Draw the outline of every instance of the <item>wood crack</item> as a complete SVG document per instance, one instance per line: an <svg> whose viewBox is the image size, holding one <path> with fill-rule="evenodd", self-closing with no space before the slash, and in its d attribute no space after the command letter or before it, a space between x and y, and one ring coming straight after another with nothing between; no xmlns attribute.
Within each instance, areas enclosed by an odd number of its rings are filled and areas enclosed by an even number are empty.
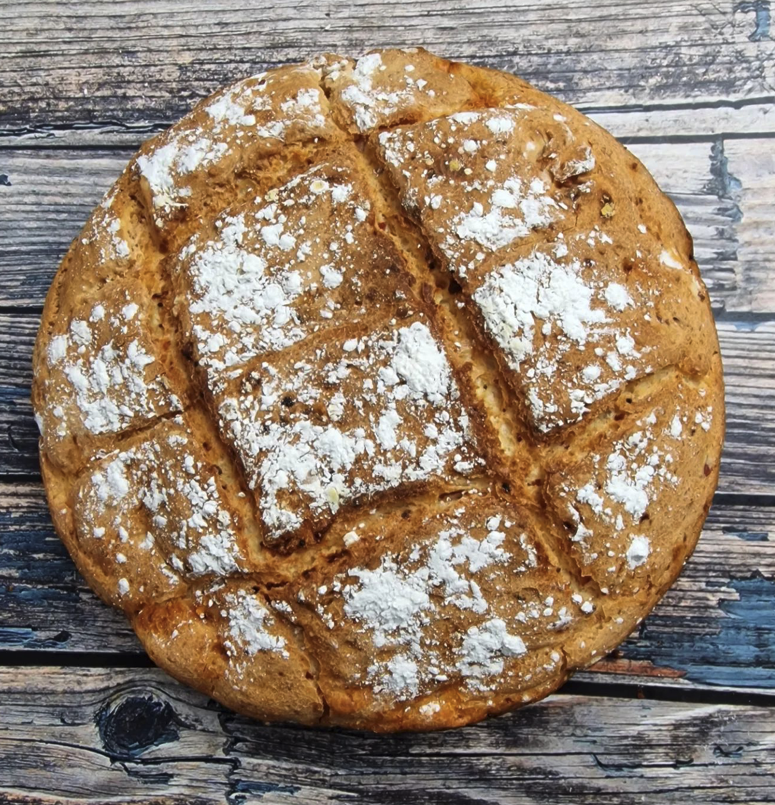
<svg viewBox="0 0 775 805"><path fill-rule="evenodd" d="M664 103L651 103L632 105L605 105L579 104L574 108L586 115L613 113L633 113L675 111L699 111L707 109L730 109L739 110L748 106L770 105L775 103L775 95L765 95L735 99L720 99L716 101L707 100Z"/></svg>

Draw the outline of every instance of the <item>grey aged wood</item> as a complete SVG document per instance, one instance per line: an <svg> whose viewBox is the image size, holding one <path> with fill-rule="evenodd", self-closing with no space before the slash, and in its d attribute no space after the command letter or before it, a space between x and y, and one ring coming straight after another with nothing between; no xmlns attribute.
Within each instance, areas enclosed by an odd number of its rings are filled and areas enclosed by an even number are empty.
<svg viewBox="0 0 775 805"><path fill-rule="evenodd" d="M597 683L626 682L633 684L674 681L693 688L712 684L729 690L741 688L771 693L775 704L775 633L770 612L775 592L775 510L751 496L746 505L730 505L720 501L711 512L696 551L675 586L620 650L593 671ZM88 652L96 662L116 663L116 654L132 654L123 660L143 663L141 647L121 615L100 603L77 574L50 525L41 485L0 484L0 529L5 535L0 560L0 650L22 655L30 661L29 653L40 650L59 654L56 662L77 661L79 652Z"/></svg>
<svg viewBox="0 0 775 805"><path fill-rule="evenodd" d="M764 707L562 695L477 727L429 735L370 736L348 731L313 731L291 726L264 726L226 712L156 670L55 668L0 669L0 756L11 762L0 775L8 802L28 802L31 794L81 803L97 800L196 803L318 803L334 801L381 803L498 803L520 805L554 802L583 803L692 802L759 803L774 802L771 781L775 765L772 711Z"/></svg>
<svg viewBox="0 0 775 805"><path fill-rule="evenodd" d="M720 321L718 325L725 370L728 403L727 434L722 463L723 470L718 490L723 493L775 494L775 463L768 460L775 451L775 418L768 416L775 406L775 313L770 318L760 321ZM29 401L29 386L31 382L31 357L38 320L37 313L0 313L0 473L20 478L38 478L37 431Z"/></svg>
<svg viewBox="0 0 775 805"><path fill-rule="evenodd" d="M0 2L0 443L0 802L229 802L508 803L773 802L775 711L775 356L775 54L769 1L600 0L593 4L562 0L291 1L119 0ZM455 58L510 70L579 107L623 140L671 194L688 223L717 314L727 381L728 431L720 490L695 555L674 588L623 647L541 705L465 730L440 735L380 737L255 724L233 715L152 669L127 624L86 588L53 532L38 478L35 430L28 401L31 351L38 316L57 263L94 205L139 144L222 83L326 49L358 53L372 46L417 44Z"/></svg>
<svg viewBox="0 0 775 805"><path fill-rule="evenodd" d="M775 66L768 21L761 21L759 35L754 4L697 0L693 2L600 0L596 3L515 1L425 0L393 4L363 0L357 3L275 0L271 3L223 0L216 4L201 2L77 2L65 4L50 0L31 3L4 3L5 30L0 79L7 92L3 129L13 131L82 123L167 121L183 112L190 102L223 83L272 64L293 61L324 50L356 52L378 45L411 46L420 43L440 53L516 72L550 92L584 106L604 107L648 104L709 106L740 101L770 104Z"/></svg>

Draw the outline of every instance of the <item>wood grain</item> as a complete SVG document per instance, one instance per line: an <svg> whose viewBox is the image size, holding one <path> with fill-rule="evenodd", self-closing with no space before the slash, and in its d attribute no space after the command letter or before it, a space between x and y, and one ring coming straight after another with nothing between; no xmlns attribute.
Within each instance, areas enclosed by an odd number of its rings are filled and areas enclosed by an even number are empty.
<svg viewBox="0 0 775 805"><path fill-rule="evenodd" d="M719 489L722 493L775 494L775 464L768 459L775 451L775 420L769 415L775 405L775 318L762 322L720 322L718 326L724 362L728 404L727 431ZM39 478L37 432L29 399L29 388L31 381L31 357L38 320L37 314L0 314L0 473L20 478Z"/></svg>
<svg viewBox="0 0 775 805"><path fill-rule="evenodd" d="M771 312L775 310L775 275L766 269L775 257L775 146L772 140L759 138L738 142L630 143L631 150L641 158L663 188L675 200L695 241L695 251L716 310L735 312ZM118 175L134 151L126 148L89 148L0 150L0 174L6 177L0 188L0 269L4 278L0 286L0 306L40 308L58 263L99 199Z"/></svg>
<svg viewBox="0 0 775 805"><path fill-rule="evenodd" d="M735 275L742 280L736 285L738 297L730 304L731 309L749 309L753 311L767 311L775 309L775 218L772 211L775 200L775 141L751 140L724 143L724 158L726 162L721 161L717 173L720 196L730 202L735 213L731 216L737 219L731 236L735 242Z"/></svg>
<svg viewBox="0 0 775 805"><path fill-rule="evenodd" d="M742 3L697 2L604 0L589 5L560 0L550 4L519 0L473 3L468 0L422 0L394 5L378 0L361 0L354 4L340 0L277 0L270 4L223 0L215 5L198 0L180 4L147 0L129 3L41 1L3 4L5 36L0 62L0 82L7 90L0 127L8 132L89 122L144 122L177 117L195 100L222 84L278 63L295 61L325 50L358 53L375 46L425 46L442 54L515 72L567 101L600 107L650 103L708 105L754 99L761 103L772 102L775 56L767 25L757 37L757 15Z"/></svg>
<svg viewBox="0 0 775 805"><path fill-rule="evenodd" d="M41 307L53 276L63 255L104 193L116 179L131 155L130 151L107 151L64 152L0 152L0 174L5 176L4 184L0 184L0 268L3 280L0 284L0 305L17 305Z"/></svg>
<svg viewBox="0 0 775 805"><path fill-rule="evenodd" d="M751 322L720 322L718 326L726 388L726 437L722 461L722 477L719 484L719 492L752 492L771 494L775 489L775 468L771 459L775 452L775 420L771 414L775 405L775 321Z"/></svg>
<svg viewBox="0 0 775 805"><path fill-rule="evenodd" d="M10 803L39 801L44 797L66 802L221 803L319 803L336 802L534 805L549 802L584 804L652 802L753 803L774 802L771 781L775 768L775 710L763 707L559 695L507 716L474 727L429 735L376 736L338 730L312 731L285 725L265 726L234 715L154 670L52 668L0 670L0 799Z"/></svg>
<svg viewBox="0 0 775 805"><path fill-rule="evenodd" d="M697 550L675 586L633 636L595 674L601 684L621 682L620 676L639 683L656 679L677 679L690 686L715 685L728 689L744 688L775 691L775 626L770 615L775 590L775 516L774 508L756 505L754 497L745 506L719 503L712 509ZM0 560L0 648L7 652L54 651L77 656L77 652L108 655L124 652L142 653L138 642L120 614L100 603L80 578L51 527L42 488L37 484L8 484L0 487L0 532L4 534Z"/></svg>

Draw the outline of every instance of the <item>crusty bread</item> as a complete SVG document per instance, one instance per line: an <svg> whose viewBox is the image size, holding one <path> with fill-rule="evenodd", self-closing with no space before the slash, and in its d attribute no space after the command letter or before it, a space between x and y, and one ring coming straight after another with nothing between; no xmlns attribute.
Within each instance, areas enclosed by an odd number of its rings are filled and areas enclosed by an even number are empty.
<svg viewBox="0 0 775 805"><path fill-rule="evenodd" d="M173 128L144 144L66 255L49 294L36 347L33 400L41 431L41 462L54 522L80 570L103 600L124 610L154 661L174 675L250 716L387 731L463 725L539 698L623 641L667 589L694 548L717 481L724 422L721 364L710 307L681 217L636 158L587 118L513 76L446 61L421 50L389 50L352 60L331 55L244 80L207 98Z"/></svg>

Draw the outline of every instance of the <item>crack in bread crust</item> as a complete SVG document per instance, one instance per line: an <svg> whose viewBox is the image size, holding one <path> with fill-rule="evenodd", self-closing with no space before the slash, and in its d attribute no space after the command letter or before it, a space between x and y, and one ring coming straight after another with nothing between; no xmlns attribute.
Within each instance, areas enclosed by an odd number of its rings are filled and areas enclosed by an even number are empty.
<svg viewBox="0 0 775 805"><path fill-rule="evenodd" d="M532 432L515 413L519 408L519 402L497 362L493 365L487 344L474 326L468 307L458 307L458 295L449 289L454 280L440 265L425 231L400 210L396 189L390 182L372 149L365 148L364 161L373 171L375 193L380 193L387 233L393 238L434 308L448 347L453 344L458 348L451 353L454 365L475 389L468 399L469 405L478 410L471 418L481 421L480 442L488 447L488 465L501 476L492 479L493 484L506 483L511 486L515 500L542 504L540 477L523 479L519 471L543 474L543 458ZM582 586L590 585L578 563L558 546L556 522L554 518L544 517L546 528L542 540L554 564L563 568ZM591 582L599 596L599 587ZM499 421L500 425L495 428L493 421Z"/></svg>
<svg viewBox="0 0 775 805"><path fill-rule="evenodd" d="M723 429L723 390L715 331L684 225L636 160L574 111L510 76L441 60L423 52L384 51L355 62L332 57L236 84L202 102L181 122L190 191L165 189L172 172L157 160L151 180L139 182L133 162L67 255L49 293L35 355L35 408L50 419L46 392L55 338L77 345L80 332L55 329L61 319L126 279L125 251L141 259L129 275L128 319L135 280L150 309L142 311L153 358L178 400L177 407L74 447L63 462L42 447L44 479L57 530L82 571L108 603L124 608L153 658L178 677L250 715L382 730L438 728L475 721L545 695L621 641L658 601L694 548L716 482ZM234 209L243 210L342 154L355 161L371 202L366 225L375 239L389 240L413 286L408 298L441 341L486 466L403 497L390 494L359 499L314 530L314 539L285 547L267 542L260 503L253 493L238 444L224 436L221 403L180 312L182 295L173 260L191 236ZM606 222L629 215L624 199L648 222L637 230L662 248L661 264L695 277L693 286L682 278L690 303L677 311L645 300L663 332L687 332L684 315L697 318L704 335L683 341L670 358L585 402L577 419L545 434L532 424L525 390L515 386L513 364L478 307L477 294L507 260L532 272L535 254L584 232L578 253L602 254ZM184 592L159 592L138 605L109 590L110 574L83 547L85 525L74 522L75 489L138 446L182 426L192 446L185 460L192 482L170 465L163 470L194 507L218 504L225 513L239 566L220 571L222 543L201 554L203 573L191 577L162 557ZM380 149L388 136L450 124L471 127L482 113L496 140L520 114L530 115L531 101L554 113L552 148L570 148L565 163L548 149L549 185L558 199L571 183L568 215L546 229L540 198L521 196L512 181L490 212L481 203L457 226L463 246L488 242L490 222L519 231L518 206L539 221L501 261L476 252L465 270L453 269L453 254L419 209L447 203L413 199ZM250 114L232 105L246 92L263 92L277 77L292 88L290 115L323 109L314 138L299 129L293 142L272 145L270 151L253 151L227 173L218 174L218 148L192 140L191 121L223 128L236 144ZM463 676L419 683L420 653L434 644L416 613L457 600L446 650ZM513 580L517 611L491 599L496 617L460 616L480 606L480 562L495 579L503 543L525 553L526 582ZM415 612L397 614L393 655L363 625L375 605L364 598L371 589L414 596ZM614 179L595 172L592 182L573 179L573 170L590 170L573 137L580 131L613 167ZM587 263L571 264L556 253L546 258L553 270L582 291ZM294 680L273 689L274 702L253 698L260 675L282 674L284 657ZM611 282L595 290L620 312L635 306L621 284ZM467 139L447 165L456 175L486 142ZM143 521L160 527L159 501L139 494ZM661 503L683 513L681 539L668 531ZM504 627L526 617L544 625L523 633L531 649ZM649 274L648 256L624 269L658 285L662 273ZM166 134L142 151L146 165L163 151ZM180 665L187 656L199 655L201 678ZM120 498L126 480L115 476L106 495ZM471 512L493 510L482 534ZM480 680L488 662L497 683L487 688ZM347 661L360 668L366 656L372 664L350 679ZM532 321L538 322L546 305L539 291ZM569 627L571 602L585 614ZM329 641L343 654L345 665L331 655ZM119 198L117 223L110 217L113 198ZM419 535L411 551L406 528ZM501 168L491 159L484 170L495 173ZM421 579L432 585L427 604ZM621 190L629 170L636 181ZM372 548L361 537L377 534ZM634 353L625 339L620 354ZM596 307L583 314L594 323ZM282 226L265 237L282 237Z"/></svg>

